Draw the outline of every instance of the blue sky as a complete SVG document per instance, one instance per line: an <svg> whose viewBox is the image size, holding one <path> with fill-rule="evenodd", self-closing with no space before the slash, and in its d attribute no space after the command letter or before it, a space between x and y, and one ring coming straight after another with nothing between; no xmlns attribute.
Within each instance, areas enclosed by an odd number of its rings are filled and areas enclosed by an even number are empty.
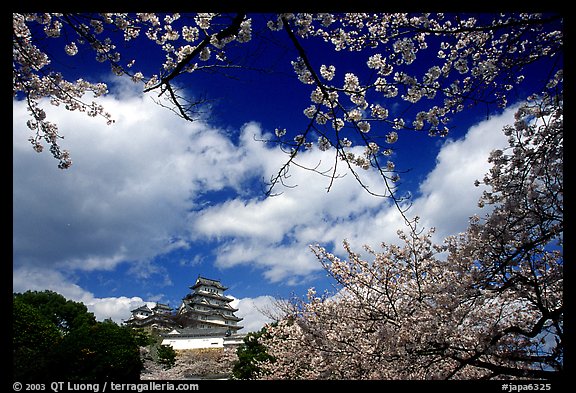
<svg viewBox="0 0 576 393"><path fill-rule="evenodd" d="M129 317L130 311L145 302L163 302L177 308L198 275L221 280L234 299L247 330L258 330L267 319L259 311L274 298L304 295L310 286L324 291L332 285L308 246L317 243L342 253L341 242L347 238L358 252L365 243L377 249L381 242L396 242L396 230L402 227L402 219L388 200L368 195L349 174L337 180L328 193L329 178L293 167L290 180L297 188L278 187L279 196L264 198L265 181L278 172L287 157L276 146L260 142L277 127L297 130L307 123L302 111L308 104L310 89L294 79L289 62L296 54L285 52L281 43L263 57L265 64L281 64L280 73L268 75L253 73L240 80L198 78L188 91L191 95L209 92L221 100L215 102L207 119L189 123L153 102L154 94L145 94L129 81L109 75L105 68L89 70L94 78L105 78L111 93L99 101L111 113L116 122L109 126L99 119L45 105L45 109L65 137L60 145L71 152L74 165L62 172L48 152L36 154L29 145L25 103L13 100L13 292L52 289L73 300L84 302L99 319L110 317L119 322ZM492 149L507 147L501 128L513 120L513 108L486 117L485 107L456 117L449 138L433 138L411 131L401 131L393 158L400 170L409 169L402 177L401 189L415 195L409 215L420 215L423 226L437 228L437 240L465 229L470 215L483 212L476 205L482 190L473 184L488 171L487 156ZM301 155L301 163L328 169L333 161L333 152L314 149ZM362 172L363 180L375 189L383 185L375 172ZM332 56L321 46L313 48L316 55ZM357 67L339 54L342 67Z"/></svg>

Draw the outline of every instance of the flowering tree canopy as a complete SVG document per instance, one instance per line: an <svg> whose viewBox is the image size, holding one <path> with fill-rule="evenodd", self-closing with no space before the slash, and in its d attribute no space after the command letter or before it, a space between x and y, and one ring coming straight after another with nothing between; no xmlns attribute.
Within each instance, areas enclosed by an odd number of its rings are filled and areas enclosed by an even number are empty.
<svg viewBox="0 0 576 393"><path fill-rule="evenodd" d="M72 62L81 53L94 53L96 61L110 66L113 73L141 84L143 92L156 92L161 104L190 122L200 118L206 99L195 97L188 89L195 79L220 73L227 83L256 67L241 51L257 39L263 47L280 37L291 51L290 68L297 86L309 89L309 102L302 103L302 126L297 131L278 126L271 138L287 155L285 163L271 179L269 192L288 178L290 165L300 165L299 154L311 148L335 152L334 167L324 174L335 180L339 164L352 173L369 193L374 193L361 181L360 170L376 170L385 183L388 193L400 208L396 187L399 176L391 157L402 131L444 136L449 134L453 119L472 106L485 105L487 113L517 101L527 101L517 112L515 122L504 128L511 147L490 154L491 170L480 182L488 186L479 203L492 209L483 217L473 217L466 231L435 245L431 231L417 231L414 221L407 233L398 231L403 245L383 244L380 252L367 247L370 262L343 243L349 257L344 261L318 244L311 249L340 287L336 296L319 296L311 289L308 299L285 308L289 315L267 329L263 342L272 360L258 363L262 378L385 379L554 378L563 370L564 327L563 322L563 51L562 16L554 13L453 14L447 13L252 14L237 13L156 14L146 13L13 13L13 98L27 101L32 147L40 152L46 144L62 169L72 165L70 154L59 146L60 130L46 117L45 103L115 122L111 115L96 100L109 90L105 82L70 78L54 58L54 45L61 45ZM319 57L319 45L347 58L346 68L330 57Z"/></svg>
<svg viewBox="0 0 576 393"><path fill-rule="evenodd" d="M237 52L254 40L262 39L262 45L271 42L270 35L281 35L292 48L291 65L299 81L310 88L310 102L302 106L304 126L300 131L278 128L274 137L288 155L286 163L270 181L269 192L286 178L291 164L297 165L298 152L315 147L335 150L335 166L340 162L362 183L357 170L374 168L380 173L392 197L399 177L390 158L400 130L424 131L432 135L447 135L452 117L471 105L482 104L488 108L505 107L512 94L549 94L562 87L562 20L559 14L480 14L476 16L436 13L329 14L323 13L246 14L239 12L186 14L114 13L69 14L45 13L13 13L13 95L27 101L30 117L28 127L35 132L30 140L35 150L41 151L46 143L62 169L71 166L70 154L59 147L60 131L47 117L41 100L92 116L102 116L108 124L114 121L102 106L87 99L88 92L96 98L108 92L106 84L82 79L68 80L52 58L51 41L58 42L72 58L82 51L93 51L97 62L108 63L115 74L128 76L146 91L154 91L167 100L162 103L184 118L193 121L202 111L203 99L193 99L182 90L197 76L220 72L224 75L249 68ZM326 59L315 56L314 45L326 46L339 53L346 53L357 71L343 70ZM531 66L543 63L547 66L545 74L531 75ZM390 116L392 105L405 105L401 116ZM143 51L132 50L143 42L153 49ZM158 57L155 66L148 67L154 54ZM336 177L336 167L327 175ZM363 153L351 149L361 145Z"/></svg>
<svg viewBox="0 0 576 393"><path fill-rule="evenodd" d="M536 98L517 110L515 124L504 128L511 147L505 151L495 150L490 157L492 168L482 181L492 190L483 194L480 203L494 207L484 218L473 217L467 230L459 235L447 238L442 245L434 244L430 238L433 231L418 234L398 232L403 246L384 244L381 252L365 248L374 260L366 261L345 242L349 260L342 260L318 245L312 250L341 288L335 296L318 296L312 288L306 301L295 302L294 311L274 325L266 326L267 334L263 342L274 361L260 363L262 379L464 379L510 378L545 379L558 377L563 369L564 349L563 302L563 115L561 98Z"/></svg>

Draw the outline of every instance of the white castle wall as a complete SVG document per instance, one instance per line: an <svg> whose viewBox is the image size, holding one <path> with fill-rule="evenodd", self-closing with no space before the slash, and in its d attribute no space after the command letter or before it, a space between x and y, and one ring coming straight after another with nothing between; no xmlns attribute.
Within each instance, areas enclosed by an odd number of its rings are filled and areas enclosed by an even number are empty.
<svg viewBox="0 0 576 393"><path fill-rule="evenodd" d="M206 348L224 348L224 338L222 337L165 337L163 341L162 340L162 345L170 345L175 350L197 349Z"/></svg>
<svg viewBox="0 0 576 393"><path fill-rule="evenodd" d="M222 348L229 345L239 345L243 343L244 335L235 335L228 337L179 337L176 335L168 335L162 340L162 345L170 345L175 350L201 349L208 348Z"/></svg>

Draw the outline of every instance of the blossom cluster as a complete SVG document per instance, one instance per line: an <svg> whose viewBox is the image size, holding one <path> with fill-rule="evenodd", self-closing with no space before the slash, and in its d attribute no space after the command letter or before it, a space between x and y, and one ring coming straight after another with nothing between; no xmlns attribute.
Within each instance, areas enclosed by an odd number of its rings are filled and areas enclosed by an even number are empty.
<svg viewBox="0 0 576 393"><path fill-rule="evenodd" d="M328 17L324 14L283 14L268 23L270 30L277 31L293 27L300 38L317 37L332 45L336 51L351 51L356 58L367 51L366 68L376 71L376 79L361 80L361 74L347 71L340 74L334 65L321 64L318 70L311 67L312 61L305 61L300 57L292 63L298 79L306 85L312 85L311 105L304 110L305 115L319 126L329 124L334 131L330 140L332 146L339 148L338 139L344 130L352 130L368 136L348 138L365 144L378 143L384 150L388 150L379 137L386 126L398 130L404 129L427 130L431 136L446 136L449 132L449 124L455 114L465 109L466 102L493 101L500 106L506 106L508 93L518 84L523 83L522 66L561 52L563 35L560 30L541 29L538 21L545 17L535 14L499 15L487 22L474 17L460 18L450 14L425 14L417 16L406 14L367 14L353 13ZM401 117L388 120L390 109L381 105L393 97L414 105L426 101L434 102L429 107L416 113L412 119ZM394 143L398 134L394 133L383 139L387 144ZM417 75L419 59L427 66L423 74ZM542 44L529 46L528 37ZM365 168L365 162L353 160L349 161ZM349 152L343 151L340 156L354 158ZM375 122L379 125L377 134L372 136ZM372 109L370 117L366 112L367 108Z"/></svg>
<svg viewBox="0 0 576 393"><path fill-rule="evenodd" d="M215 61L224 61L223 47L233 40L243 43L251 40L251 18L242 18L237 28L226 34L219 35L220 30L210 33L213 20L218 14L200 13L193 18L195 25L180 25L181 15L177 13L162 16L151 13L137 13L133 15L122 13L103 13L78 16L70 14L50 13L13 13L13 97L26 96L31 119L27 124L36 134L29 138L36 151L43 151L43 142L49 143L52 154L60 161L59 166L65 169L72 164L69 153L61 149L58 143L61 138L57 126L46 119L45 112L40 106L40 99L47 97L52 105L61 105L71 111L82 111L91 116L103 116L108 124L113 123L112 117L99 103L85 103L85 94L89 92L96 98L108 92L105 83L91 83L81 79L74 82L66 80L61 73L54 70L49 55L37 45L43 39L32 35L37 33L36 25L40 25L46 37L55 39L65 37L64 51L71 57L75 56L83 49L93 50L96 61L109 63L113 73L117 75L128 75L134 82L143 83L145 89L154 89L161 85L166 74L172 72L184 63L183 71L192 73L197 67L196 63L187 64L188 58L196 54L199 61L206 62L212 59L212 53L216 53ZM126 42L135 40L143 36L164 51L164 61L159 68L160 73L147 76L141 70L132 70L136 60L132 58L124 59L117 43L121 40ZM114 36L119 32L122 38Z"/></svg>
<svg viewBox="0 0 576 393"><path fill-rule="evenodd" d="M348 157L349 149L339 141L346 140L372 150L370 143L378 144L381 152L390 150L400 130L424 130L433 135L447 136L452 118L471 104L482 101L505 107L509 93L520 83L525 83L524 68L534 63L560 57L562 50L561 20L556 16L526 13L489 15L482 18L468 17L452 14L359 13L337 14L285 13L254 18L241 14L205 13L183 14L127 13L71 14L47 13L13 14L14 95L25 94L31 101L49 97L52 103L65 104L72 110L91 107L110 122L111 116L96 106L76 104L87 91L97 97L107 91L104 84L64 83L65 78L51 68L50 56L37 45L42 39L33 39L31 31L37 34L38 26L47 38L62 39L65 52L72 57L84 50L92 50L98 61L108 63L115 74L128 76L147 91L156 90L167 97L184 118L192 120L196 106L174 91L177 78L222 67L241 67L228 54L229 43L242 45L261 37L252 32L266 27L274 34L288 34L298 54L291 64L299 81L311 89L309 105L303 104L304 115L312 121L302 134L306 140L298 145L302 148L318 144L317 134L311 130L318 129L340 157ZM307 50L305 40L318 40L339 52L350 52L350 59L359 61L352 69L328 63ZM140 60L122 49L135 40L146 42L157 59L157 73L138 69ZM36 128L35 147L48 140L56 149L58 137L44 138L45 132ZM545 88L549 90L561 88L555 75ZM561 75L561 61L556 61L550 74ZM42 121L35 116L37 103L31 104L31 115L40 127ZM379 158L373 156L372 166L379 167ZM294 147L292 138L287 134L286 144ZM329 146L325 140L320 140L322 148ZM361 160L358 165L364 168L366 163ZM399 112L398 104L406 104Z"/></svg>
<svg viewBox="0 0 576 393"><path fill-rule="evenodd" d="M420 379L552 378L562 372L564 327L563 322L563 109L561 97L535 97L517 110L515 123L502 129L509 138L509 150L496 150L489 156L492 167L483 181L490 189L480 199L492 208L482 221L478 215L472 218L466 232L448 238L440 245L432 241L433 228L428 231L398 231L399 244L382 244L382 252L366 246L364 252L371 260L354 251L347 241L343 242L346 260L317 244L311 247L323 267L339 286L338 293L318 295L312 287L304 300L296 300L292 312L266 328L267 333L262 342L275 360L261 361L259 379Z"/></svg>
<svg viewBox="0 0 576 393"><path fill-rule="evenodd" d="M49 69L51 62L48 55L39 48L32 39L32 34L28 24L37 23L41 25L47 37L60 37L63 25L56 16L49 14L13 14L13 97L23 93L28 99L28 109L31 119L27 122L27 126L36 133L28 139L37 153L43 150L43 142L49 144L51 153L59 162L58 166L63 169L71 166L72 162L69 152L60 148L58 142L61 137L57 125L47 120L45 111L40 107L39 99L49 96L51 105L64 106L67 110L84 112L90 117L103 116L110 125L113 121L110 114L105 111L103 107L95 102L87 103L83 101L85 94L90 91L95 99L107 93L107 86L103 83L91 83L81 78L73 82L64 79L62 75L58 72ZM68 55L74 56L78 50L75 41L66 45L65 50Z"/></svg>
<svg viewBox="0 0 576 393"><path fill-rule="evenodd" d="M180 350L176 351L175 363L172 367L168 368L154 360L151 355L150 347L141 347L140 351L143 362L143 369L140 376L141 380L184 380L190 378L211 378L215 377L227 379L231 377L234 364L238 359L236 351L236 346L229 346L224 348L213 348L190 350Z"/></svg>

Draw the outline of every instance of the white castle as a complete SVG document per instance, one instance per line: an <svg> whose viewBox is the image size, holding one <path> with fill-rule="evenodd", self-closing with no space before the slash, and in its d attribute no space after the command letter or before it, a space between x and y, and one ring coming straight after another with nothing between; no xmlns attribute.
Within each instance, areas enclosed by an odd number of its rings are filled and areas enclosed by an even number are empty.
<svg viewBox="0 0 576 393"><path fill-rule="evenodd" d="M220 281L198 276L194 285L190 286L191 292L184 297L180 306L174 315L169 305L157 304L152 309L145 305L131 311L133 315L124 323L134 327L153 328L164 332L162 345L170 345L176 350L203 348L221 348L227 345L234 345L242 343L244 335L236 332L244 327L239 324L242 319L233 314L239 310L229 305L234 299L223 295L228 288L222 285Z"/></svg>

